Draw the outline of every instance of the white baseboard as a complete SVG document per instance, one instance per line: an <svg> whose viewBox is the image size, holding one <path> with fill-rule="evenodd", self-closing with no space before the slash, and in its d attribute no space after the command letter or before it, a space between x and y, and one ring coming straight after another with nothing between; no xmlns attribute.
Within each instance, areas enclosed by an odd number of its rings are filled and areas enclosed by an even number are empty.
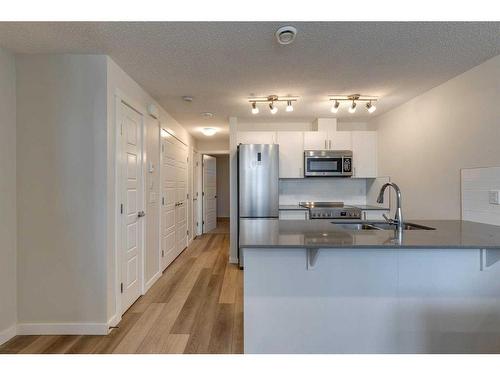
<svg viewBox="0 0 500 375"><path fill-rule="evenodd" d="M8 341L12 338L17 335L17 326L15 325L12 326L0 332L0 345L1 345Z"/></svg>
<svg viewBox="0 0 500 375"><path fill-rule="evenodd" d="M237 258L231 257L229 257L229 263L233 264L237 264L239 263Z"/></svg>
<svg viewBox="0 0 500 375"><path fill-rule="evenodd" d="M146 293L157 280L162 276L162 272L160 271L158 271L145 285L145 289L144 293Z"/></svg>
<svg viewBox="0 0 500 375"><path fill-rule="evenodd" d="M116 327L119 323L121 320L121 316L118 314L116 314L108 320L108 327Z"/></svg>
<svg viewBox="0 0 500 375"><path fill-rule="evenodd" d="M108 323L22 323L17 325L17 334L20 335L107 335L109 331Z"/></svg>

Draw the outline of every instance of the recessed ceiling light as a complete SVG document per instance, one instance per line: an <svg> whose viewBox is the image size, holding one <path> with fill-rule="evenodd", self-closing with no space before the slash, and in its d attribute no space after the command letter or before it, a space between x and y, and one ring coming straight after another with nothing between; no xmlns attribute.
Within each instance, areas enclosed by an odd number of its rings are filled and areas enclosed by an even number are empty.
<svg viewBox="0 0 500 375"><path fill-rule="evenodd" d="M191 102L193 101L193 97L191 96L183 96L182 99L187 102Z"/></svg>
<svg viewBox="0 0 500 375"><path fill-rule="evenodd" d="M202 128L201 131L205 136L212 136L216 134L217 133L217 129L213 128Z"/></svg>
<svg viewBox="0 0 500 375"><path fill-rule="evenodd" d="M212 118L214 117L214 113L210 112L205 112L201 113L201 116L207 118Z"/></svg>
<svg viewBox="0 0 500 375"><path fill-rule="evenodd" d="M276 31L275 35L279 44L283 45L287 45L292 43L293 42L295 38L297 33L297 29L295 27L291 26L284 26L280 28Z"/></svg>

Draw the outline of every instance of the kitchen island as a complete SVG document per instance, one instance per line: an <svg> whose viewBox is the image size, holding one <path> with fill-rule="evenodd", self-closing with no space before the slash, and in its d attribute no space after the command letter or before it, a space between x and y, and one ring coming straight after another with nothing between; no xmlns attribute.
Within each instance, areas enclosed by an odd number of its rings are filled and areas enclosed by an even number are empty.
<svg viewBox="0 0 500 375"><path fill-rule="evenodd" d="M380 230L360 225L358 229L326 220L241 219L240 224L240 246L244 261L244 348L246 353L500 353L500 227L464 221L410 221L418 226L434 228L406 230L400 235L394 230Z"/></svg>

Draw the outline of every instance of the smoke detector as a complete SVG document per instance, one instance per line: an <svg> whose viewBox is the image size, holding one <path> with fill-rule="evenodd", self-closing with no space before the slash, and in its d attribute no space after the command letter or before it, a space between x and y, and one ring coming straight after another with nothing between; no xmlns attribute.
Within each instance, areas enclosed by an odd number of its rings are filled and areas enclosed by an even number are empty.
<svg viewBox="0 0 500 375"><path fill-rule="evenodd" d="M280 28L276 31L275 35L279 44L283 45L287 45L292 43L293 42L295 38L297 33L297 29L295 27L291 26L284 26Z"/></svg>
<svg viewBox="0 0 500 375"><path fill-rule="evenodd" d="M193 101L193 97L191 96L183 96L182 99L187 102L191 102Z"/></svg>
<svg viewBox="0 0 500 375"><path fill-rule="evenodd" d="M201 113L201 116L205 118L212 118L214 117L214 113L210 112L205 112Z"/></svg>

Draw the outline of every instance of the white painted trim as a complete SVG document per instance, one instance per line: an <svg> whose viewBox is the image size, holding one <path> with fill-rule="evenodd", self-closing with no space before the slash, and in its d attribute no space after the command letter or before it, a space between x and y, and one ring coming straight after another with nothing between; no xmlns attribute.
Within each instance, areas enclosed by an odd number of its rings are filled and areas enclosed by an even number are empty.
<svg viewBox="0 0 500 375"><path fill-rule="evenodd" d="M13 337L17 335L18 332L16 324L0 332L0 345L1 345L13 338Z"/></svg>
<svg viewBox="0 0 500 375"><path fill-rule="evenodd" d="M239 262L238 263L238 258L235 258L230 256L229 259L229 263L234 264L238 264Z"/></svg>
<svg viewBox="0 0 500 375"><path fill-rule="evenodd" d="M162 272L160 271L158 271L150 280L145 283L145 292L144 294L151 288L158 279L162 276ZM160 264L160 269L161 267L161 262Z"/></svg>
<svg viewBox="0 0 500 375"><path fill-rule="evenodd" d="M17 325L17 334L20 335L107 335L109 332L108 323L25 323Z"/></svg>
<svg viewBox="0 0 500 375"><path fill-rule="evenodd" d="M121 320L121 315L117 314L116 314L108 320L108 329L112 327L116 327L119 323Z"/></svg>

